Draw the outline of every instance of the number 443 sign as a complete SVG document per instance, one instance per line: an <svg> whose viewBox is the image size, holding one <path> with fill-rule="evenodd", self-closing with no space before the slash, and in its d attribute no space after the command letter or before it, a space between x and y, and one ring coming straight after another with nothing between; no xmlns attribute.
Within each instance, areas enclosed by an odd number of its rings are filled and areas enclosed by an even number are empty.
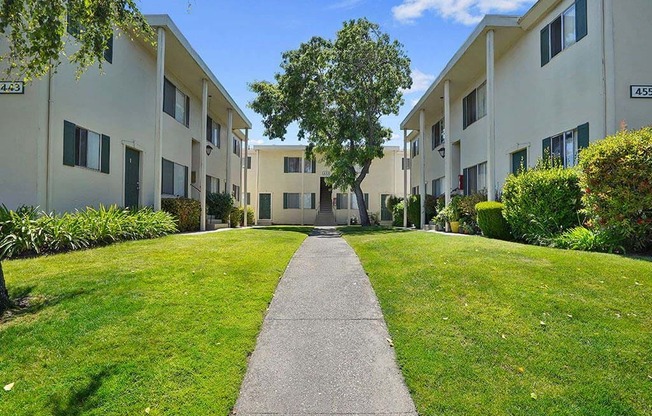
<svg viewBox="0 0 652 416"><path fill-rule="evenodd" d="M24 94L24 82L20 81L0 81L0 94Z"/></svg>
<svg viewBox="0 0 652 416"><path fill-rule="evenodd" d="M630 88L630 97L633 98L652 98L652 85L631 85Z"/></svg>

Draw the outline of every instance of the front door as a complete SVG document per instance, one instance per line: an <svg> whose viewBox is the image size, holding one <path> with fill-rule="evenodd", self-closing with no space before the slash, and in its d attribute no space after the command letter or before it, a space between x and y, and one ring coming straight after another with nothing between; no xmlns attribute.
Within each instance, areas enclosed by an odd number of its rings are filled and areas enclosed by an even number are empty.
<svg viewBox="0 0 652 416"><path fill-rule="evenodd" d="M125 153L125 207L132 208L138 208L140 205L139 197L140 181L140 152L130 148L126 148Z"/></svg>
<svg viewBox="0 0 652 416"><path fill-rule="evenodd" d="M382 194L381 197L381 221L392 221L393 217L392 212L388 209L387 204L387 199L391 196L388 194Z"/></svg>
<svg viewBox="0 0 652 416"><path fill-rule="evenodd" d="M259 196L259 220L271 220L271 194L267 193L260 193Z"/></svg>

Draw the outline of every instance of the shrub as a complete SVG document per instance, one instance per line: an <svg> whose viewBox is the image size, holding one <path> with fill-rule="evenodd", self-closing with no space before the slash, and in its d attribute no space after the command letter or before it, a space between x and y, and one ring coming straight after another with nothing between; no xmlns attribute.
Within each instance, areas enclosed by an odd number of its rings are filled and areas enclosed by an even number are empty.
<svg viewBox="0 0 652 416"><path fill-rule="evenodd" d="M593 230L580 226L569 230L553 238L550 244L553 247L585 251L595 251L613 253L624 253L623 240L621 235L601 229Z"/></svg>
<svg viewBox="0 0 652 416"><path fill-rule="evenodd" d="M582 199L586 213L593 226L609 234L620 234L626 247L639 252L652 247L652 126L635 131L623 131L592 144L580 153L579 165L581 170L580 183L585 192Z"/></svg>
<svg viewBox="0 0 652 416"><path fill-rule="evenodd" d="M404 226L404 202L401 200L402 201L394 205L392 209L393 221L393 226L400 227ZM409 222L409 217L408 220L408 226L410 225Z"/></svg>
<svg viewBox="0 0 652 416"><path fill-rule="evenodd" d="M207 206L207 213L214 216L218 219L220 219L225 223L229 221L229 217L231 213L234 203L234 199L232 195L228 193L209 193L206 200Z"/></svg>
<svg viewBox="0 0 652 416"><path fill-rule="evenodd" d="M484 236L491 238L505 240L511 239L509 225L503 216L503 212L504 204L497 202L481 202L476 204L475 209L477 212L477 222Z"/></svg>
<svg viewBox="0 0 652 416"><path fill-rule="evenodd" d="M464 226L466 232L472 234L479 234L481 231L477 221L477 216L476 205L487 200L487 196L482 193L476 193L466 196L456 196L460 221Z"/></svg>
<svg viewBox="0 0 652 416"><path fill-rule="evenodd" d="M392 212L394 211L394 207L403 201L403 198L398 196L390 195L386 200L386 206L389 211Z"/></svg>
<svg viewBox="0 0 652 416"><path fill-rule="evenodd" d="M517 239L536 244L544 244L556 235L581 224L579 213L581 193L579 184L578 171L574 169L565 169L557 166L549 168L538 167L521 173L517 176L509 175L501 193L504 206L503 214L509 225L513 236Z"/></svg>
<svg viewBox="0 0 652 416"><path fill-rule="evenodd" d="M408 197L408 219L409 223L413 224L417 228L422 228L420 223L421 219L420 195L412 195ZM428 221L434 217L437 213L436 209L437 205L437 198L431 195L426 195L425 203L426 217L426 221ZM403 221L401 216L401 226Z"/></svg>
<svg viewBox="0 0 652 416"><path fill-rule="evenodd" d="M199 201L187 198L164 198L161 205L163 210L173 215L177 221L177 226L180 232L196 231L200 230L201 205Z"/></svg>
<svg viewBox="0 0 652 416"><path fill-rule="evenodd" d="M373 212L369 213L369 218L371 225L375 225L377 226L381 224L380 217L380 213L376 212Z"/></svg>
<svg viewBox="0 0 652 416"><path fill-rule="evenodd" d="M231 211L229 222L231 227L244 226L244 209L241 207L233 207ZM255 221L255 214L252 208L248 207L247 214L247 222L248 226L253 225Z"/></svg>
<svg viewBox="0 0 652 416"><path fill-rule="evenodd" d="M113 206L107 207L101 206L97 209L89 208L85 210L60 215L43 213L38 215L35 208L21 208L14 212L3 206L0 209L0 259L25 255L76 250L106 244L117 241L159 237L176 231L175 219L169 214L164 212L154 212L149 207L137 211L123 209Z"/></svg>

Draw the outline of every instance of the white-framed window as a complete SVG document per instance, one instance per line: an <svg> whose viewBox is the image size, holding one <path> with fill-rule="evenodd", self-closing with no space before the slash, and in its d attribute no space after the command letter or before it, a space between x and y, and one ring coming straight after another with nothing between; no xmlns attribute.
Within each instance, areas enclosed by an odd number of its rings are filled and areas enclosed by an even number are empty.
<svg viewBox="0 0 652 416"><path fill-rule="evenodd" d="M190 116L190 101L189 97L177 88L172 82L165 78L164 83L164 96L163 111L167 114L173 117L180 123L189 128Z"/></svg>
<svg viewBox="0 0 652 416"><path fill-rule="evenodd" d="M410 170L411 164L411 159L409 158L403 157L402 160L402 170Z"/></svg>
<svg viewBox="0 0 652 416"><path fill-rule="evenodd" d="M304 193L303 196L303 209L316 209L316 194L314 193Z"/></svg>
<svg viewBox="0 0 652 416"><path fill-rule="evenodd" d="M206 176L206 180L207 192L210 193L219 193L220 191L220 179L208 175Z"/></svg>
<svg viewBox="0 0 652 416"><path fill-rule="evenodd" d="M359 210L359 207L356 195L353 192L351 195L350 208L353 210ZM363 195L367 209L369 209L369 195L368 193L364 193Z"/></svg>
<svg viewBox="0 0 652 416"><path fill-rule="evenodd" d="M346 193L337 193L336 196L336 209L339 210L343 210L348 208L348 194Z"/></svg>
<svg viewBox="0 0 652 416"><path fill-rule="evenodd" d="M545 66L550 60L563 51L579 41L588 34L587 17L587 0L576 0L572 5L565 10L551 22L543 27L541 31L541 66Z"/></svg>
<svg viewBox="0 0 652 416"><path fill-rule="evenodd" d="M246 163L246 169L251 169L252 167L252 158L251 156L247 156Z"/></svg>
<svg viewBox="0 0 652 416"><path fill-rule="evenodd" d="M101 162L101 135L95 132L80 127L76 127L76 144L75 163L76 165L99 171Z"/></svg>
<svg viewBox="0 0 652 416"><path fill-rule="evenodd" d="M411 142L411 156L412 158L418 155L419 155L420 149L419 143L419 139L417 138Z"/></svg>
<svg viewBox="0 0 652 416"><path fill-rule="evenodd" d="M549 154L543 156L550 158L550 161L552 165L559 164L566 168L575 166L577 159L577 143L576 138L577 134L576 130L569 130L546 140L550 140L549 147ZM547 149L548 147L544 141L544 145Z"/></svg>
<svg viewBox="0 0 652 416"><path fill-rule="evenodd" d="M301 157L284 157L284 173L301 173Z"/></svg>
<svg viewBox="0 0 652 416"><path fill-rule="evenodd" d="M221 125L213 120L209 115L207 121L207 141L214 145L217 149L221 147Z"/></svg>
<svg viewBox="0 0 652 416"><path fill-rule="evenodd" d="M301 194L299 193L284 193L283 196L283 208L286 209L300 209L301 198Z"/></svg>
<svg viewBox="0 0 652 416"><path fill-rule="evenodd" d="M487 166L486 161L477 165L472 166L464 169L463 173L464 185L464 195L471 195L479 192L483 192L487 190L486 170Z"/></svg>
<svg viewBox="0 0 652 416"><path fill-rule="evenodd" d="M432 188L433 194L432 194L434 197L438 197L443 194L443 190L444 178L442 177L443 178L434 179L432 182Z"/></svg>
<svg viewBox="0 0 652 416"><path fill-rule="evenodd" d="M316 173L316 159L311 159L313 160L308 159L304 159L304 173Z"/></svg>
<svg viewBox="0 0 652 416"><path fill-rule="evenodd" d="M432 150L434 150L440 145L444 144L445 136L445 128L444 119L441 119L440 121L433 125L431 130L432 146Z"/></svg>
<svg viewBox="0 0 652 416"><path fill-rule="evenodd" d="M466 129L470 125L487 115L487 103L486 82L483 82L481 85L469 93L463 100L463 129Z"/></svg>
<svg viewBox="0 0 652 416"><path fill-rule="evenodd" d="M233 152L236 156L241 157L241 140L234 136L233 139Z"/></svg>
<svg viewBox="0 0 652 416"><path fill-rule="evenodd" d="M232 194L233 198L237 201L240 201L240 186L233 184L232 187Z"/></svg>
<svg viewBox="0 0 652 416"><path fill-rule="evenodd" d="M188 167L175 163L166 159L162 159L162 194L176 196L187 197Z"/></svg>

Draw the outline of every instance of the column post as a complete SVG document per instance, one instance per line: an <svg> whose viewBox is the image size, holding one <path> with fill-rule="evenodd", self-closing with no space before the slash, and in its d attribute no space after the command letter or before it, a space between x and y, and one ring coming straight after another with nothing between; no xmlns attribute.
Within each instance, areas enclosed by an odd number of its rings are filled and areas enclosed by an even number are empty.
<svg viewBox="0 0 652 416"><path fill-rule="evenodd" d="M206 125L208 116L208 79L202 79L202 108L201 112L202 138L201 145L199 146L200 158L199 181L200 185L200 189L199 193L201 212L200 231L205 231L206 227L207 210L206 206L207 186L206 176L207 170L207 156L205 148L209 139L207 130L208 126Z"/></svg>
<svg viewBox="0 0 652 416"><path fill-rule="evenodd" d="M244 214L243 223L244 227L248 227L247 215L248 205L247 201L248 187L247 183L248 179L248 141L249 129L245 128L244 156L243 165L243 188L244 190L242 199L244 203Z"/></svg>
<svg viewBox="0 0 652 416"><path fill-rule="evenodd" d="M421 163L420 182L420 215L421 229L425 229L426 213L425 214L426 185L425 187L426 175L425 170L426 166L425 159L426 159L425 150L425 110L421 109L419 116L419 122L420 126L419 141Z"/></svg>
<svg viewBox="0 0 652 416"><path fill-rule="evenodd" d="M487 54L486 58L487 78L486 86L487 94L487 170L486 174L487 182L487 196L489 201L495 201L495 189L495 61L494 38L494 31L490 29L487 33Z"/></svg>
<svg viewBox="0 0 652 416"><path fill-rule="evenodd" d="M158 32L157 49L156 102L155 115L156 113L155 128L154 173L154 210L158 212L161 208L162 184L162 136L164 89L165 65L166 33L164 28L159 27L157 31Z"/></svg>
<svg viewBox="0 0 652 416"><path fill-rule="evenodd" d="M229 108L227 111L227 135L226 158L226 172L225 191L228 193L232 193L231 163L233 148L233 110Z"/></svg>
<svg viewBox="0 0 652 416"><path fill-rule="evenodd" d="M449 205L451 201L451 193L453 184L452 159L452 138L450 134L451 128L451 114L450 91L450 80L446 80L444 84L444 116L445 140L444 144L445 150L445 181L444 185L445 193L445 201L446 205Z"/></svg>
<svg viewBox="0 0 652 416"><path fill-rule="evenodd" d="M410 159L408 159L407 140L408 134L406 129L404 129L403 158L402 164L403 168L403 202L404 206L403 215L403 227L407 228L408 221L407 210L407 202L408 191L407 193L408 185L408 170Z"/></svg>

